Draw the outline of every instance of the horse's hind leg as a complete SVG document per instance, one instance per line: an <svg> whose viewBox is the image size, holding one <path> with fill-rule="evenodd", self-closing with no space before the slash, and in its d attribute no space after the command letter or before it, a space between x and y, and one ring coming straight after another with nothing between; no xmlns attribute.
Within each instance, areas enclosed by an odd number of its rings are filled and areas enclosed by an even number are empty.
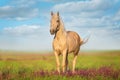
<svg viewBox="0 0 120 80"><path fill-rule="evenodd" d="M59 59L59 55L56 51L54 52L56 59L57 66L57 70L60 74L60 63Z"/></svg>
<svg viewBox="0 0 120 80"><path fill-rule="evenodd" d="M73 63L72 72L75 73L75 69L76 61L78 54L75 54L74 56Z"/></svg>

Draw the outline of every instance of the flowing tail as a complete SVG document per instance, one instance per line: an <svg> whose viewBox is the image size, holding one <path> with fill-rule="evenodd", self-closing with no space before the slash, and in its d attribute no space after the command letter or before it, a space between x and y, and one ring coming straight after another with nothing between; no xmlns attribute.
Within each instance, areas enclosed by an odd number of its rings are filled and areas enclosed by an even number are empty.
<svg viewBox="0 0 120 80"><path fill-rule="evenodd" d="M88 36L83 39L83 41L81 38L80 43L80 45L82 45L88 42L88 41L90 37L90 35L88 35Z"/></svg>

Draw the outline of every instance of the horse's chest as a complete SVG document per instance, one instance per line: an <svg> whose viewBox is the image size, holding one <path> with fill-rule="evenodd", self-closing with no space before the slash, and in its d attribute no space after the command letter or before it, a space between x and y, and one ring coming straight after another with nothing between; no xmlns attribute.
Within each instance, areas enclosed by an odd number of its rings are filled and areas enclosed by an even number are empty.
<svg viewBox="0 0 120 80"><path fill-rule="evenodd" d="M53 44L54 51L55 50L59 50L59 51L63 50L67 47L66 40L67 39L54 39Z"/></svg>

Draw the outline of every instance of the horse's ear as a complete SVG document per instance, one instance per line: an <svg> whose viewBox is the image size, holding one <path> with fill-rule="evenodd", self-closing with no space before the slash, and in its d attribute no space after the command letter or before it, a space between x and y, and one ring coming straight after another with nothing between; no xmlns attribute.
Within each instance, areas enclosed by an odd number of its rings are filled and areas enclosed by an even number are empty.
<svg viewBox="0 0 120 80"><path fill-rule="evenodd" d="M51 10L51 15L52 17L53 13Z"/></svg>
<svg viewBox="0 0 120 80"><path fill-rule="evenodd" d="M57 12L58 17L59 16L59 12Z"/></svg>

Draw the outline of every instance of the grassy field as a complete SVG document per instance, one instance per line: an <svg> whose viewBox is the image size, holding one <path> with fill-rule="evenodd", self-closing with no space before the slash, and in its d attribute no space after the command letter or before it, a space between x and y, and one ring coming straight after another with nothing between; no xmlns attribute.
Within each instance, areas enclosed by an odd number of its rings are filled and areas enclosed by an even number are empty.
<svg viewBox="0 0 120 80"><path fill-rule="evenodd" d="M92 51L80 52L77 60L76 69L76 73L74 74L72 74L71 69L73 56L71 53L69 56L69 68L70 70L65 73L63 73L59 75L56 71L56 66L55 57L52 52L50 52L42 54L39 52L24 52L6 51L0 51L0 80L120 80L120 51ZM60 60L62 60L62 56L61 55Z"/></svg>

